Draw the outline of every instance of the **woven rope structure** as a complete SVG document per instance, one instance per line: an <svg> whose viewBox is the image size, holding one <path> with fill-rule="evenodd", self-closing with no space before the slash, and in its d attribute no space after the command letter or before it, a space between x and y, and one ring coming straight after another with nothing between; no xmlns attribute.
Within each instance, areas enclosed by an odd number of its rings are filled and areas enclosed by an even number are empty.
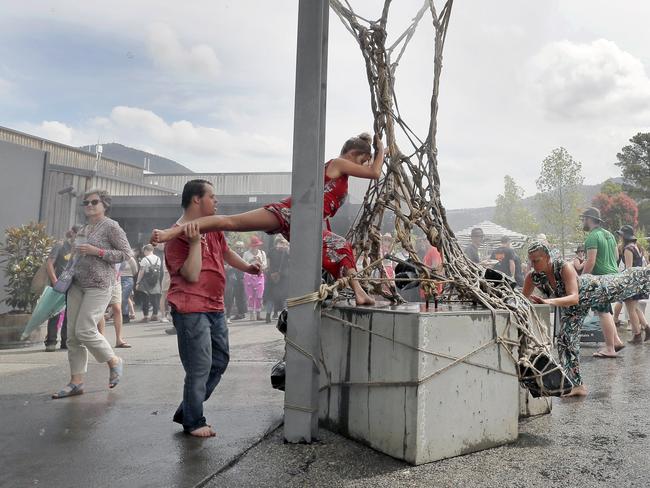
<svg viewBox="0 0 650 488"><path fill-rule="evenodd" d="M410 233L417 228L442 255L445 278L454 285L447 287L461 299L480 303L492 312L507 310L520 334L518 367L520 371L525 370L525 385L536 383L543 389L543 376L548 372L561 370L550 354L550 342L546 330L527 299L505 280L492 281L485 278L485 269L467 259L447 222L445 210L441 202L436 141L438 104L443 51L454 0L447 0L439 10L433 0L425 0L408 27L389 44L388 22L392 0L385 0L379 20L368 20L356 14L348 1L330 0L330 6L357 41L365 63L375 132L384 135L388 152L380 179L370 184L361 209L348 236L364 269L360 277L370 268L369 263L381 263L381 225L387 213L393 213L397 239L417 268L423 290L429 296L436 295L436 275L419 260ZM433 54L434 58L433 88L430 100L430 120L426 135L417 135L401 116L395 86L395 81L401 59L419 24L426 18L430 18L435 34ZM402 301L393 282L388 280L382 266L375 266L381 279L363 281L371 290L396 302ZM535 368L535 359L541 356L548 358L543 368ZM397 140L409 142L408 150L399 147ZM544 390L541 394L559 394Z"/></svg>

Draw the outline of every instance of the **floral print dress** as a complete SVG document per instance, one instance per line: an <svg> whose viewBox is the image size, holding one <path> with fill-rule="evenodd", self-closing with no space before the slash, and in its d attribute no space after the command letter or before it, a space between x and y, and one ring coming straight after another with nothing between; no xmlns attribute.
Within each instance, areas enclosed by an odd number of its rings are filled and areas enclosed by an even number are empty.
<svg viewBox="0 0 650 488"><path fill-rule="evenodd" d="M327 220L327 229L323 230L322 267L336 279L345 276L347 269L357 269L351 245L342 237L332 232L329 227L329 218L334 216L345 201L348 193L348 175L343 175L337 178L329 178L326 173L331 160L325 166L323 218ZM287 197L279 202L268 204L263 207L275 216L278 222L278 228L268 234L275 234L280 233L288 240L290 240L291 210L291 197Z"/></svg>

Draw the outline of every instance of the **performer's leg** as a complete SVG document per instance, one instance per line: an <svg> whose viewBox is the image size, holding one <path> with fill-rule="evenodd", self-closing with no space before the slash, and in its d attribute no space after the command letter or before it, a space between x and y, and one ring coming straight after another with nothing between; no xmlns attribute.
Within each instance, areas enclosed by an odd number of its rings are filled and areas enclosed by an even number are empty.
<svg viewBox="0 0 650 488"><path fill-rule="evenodd" d="M279 228L280 226L277 219L274 214L263 208L262 208L240 214L230 215L217 215L202 217L193 221L198 223L201 233L205 233L211 231L238 231L242 232L253 231L261 231L270 232ZM151 241L153 243L165 242L179 236L183 233L184 226L180 226L163 230L155 229L152 234Z"/></svg>
<svg viewBox="0 0 650 488"><path fill-rule="evenodd" d="M575 385L571 392L563 396L585 396L589 392L583 382L580 370L580 334L585 315L581 313L570 314L568 313L561 316L561 330L557 342L558 353L563 367L566 373Z"/></svg>
<svg viewBox="0 0 650 488"><path fill-rule="evenodd" d="M356 270L356 266L354 256L351 245L342 237L324 229L323 234L322 266L337 279L341 277L353 277ZM357 305L375 305L375 300L366 293L355 278L350 279L350 285L355 294L355 300Z"/></svg>

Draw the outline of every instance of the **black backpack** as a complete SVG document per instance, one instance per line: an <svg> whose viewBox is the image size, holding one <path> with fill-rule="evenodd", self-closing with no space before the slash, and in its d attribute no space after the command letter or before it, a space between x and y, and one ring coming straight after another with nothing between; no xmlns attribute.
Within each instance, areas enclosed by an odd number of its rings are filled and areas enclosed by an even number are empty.
<svg viewBox="0 0 650 488"><path fill-rule="evenodd" d="M146 256L147 261L149 261L149 265L146 269L143 275L143 280L145 284L149 288L154 288L160 280L161 269L160 260L159 258L154 264Z"/></svg>

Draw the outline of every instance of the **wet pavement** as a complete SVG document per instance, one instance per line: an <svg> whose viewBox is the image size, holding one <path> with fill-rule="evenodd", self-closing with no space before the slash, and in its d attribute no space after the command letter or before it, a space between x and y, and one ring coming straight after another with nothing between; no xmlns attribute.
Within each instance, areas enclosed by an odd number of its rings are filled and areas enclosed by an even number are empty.
<svg viewBox="0 0 650 488"><path fill-rule="evenodd" d="M235 464L222 472L207 484L211 488L265 486L304 487L465 487L650 487L650 342L640 346L628 346L618 359L595 359L591 355L595 349L583 347L583 375L590 390L588 398L555 400L552 414L521 421L519 439L513 444L468 455L414 467L325 430L321 430L321 441L311 445L289 445L282 442L282 428L252 449Z"/></svg>
<svg viewBox="0 0 650 488"><path fill-rule="evenodd" d="M177 357L175 338L164 333L169 324L128 325L125 335L134 348L119 350L126 360L125 380L113 392L106 388L108 369L91 361L84 396L54 401L48 396L67 381L68 368L65 352L45 353L41 347L0 352L0 408L3 414L0 426L1 487L45 486L50 487L303 487L457 487L650 487L650 344L627 347L616 360L591 358L594 349L583 348L583 375L591 393L586 399L555 400L553 414L522 421L518 441L506 446L417 467L413 467L323 429L320 442L310 445L284 445L281 426L283 394L269 388L269 370L282 350L283 340L272 325L237 321L230 326L231 362L225 377L206 406L206 415L220 435L215 439L201 440L186 436L169 419L180 398L183 373Z"/></svg>
<svg viewBox="0 0 650 488"><path fill-rule="evenodd" d="M108 368L90 360L84 395L53 401L49 395L67 383L69 372L66 352L42 352L42 345L33 348L0 351L0 410L3 414L0 426L0 449L3 467L0 471L0 486L9 488L31 486L64 487L192 487L223 469L281 423L283 394L270 388L270 367L282 355L283 339L274 326L256 322L235 322L230 325L231 361L221 383L205 406L206 417L218 433L217 439L201 440L182 434L180 426L171 422L171 416L181 398L183 373L177 354L176 338L163 332L170 325L159 323L126 326L126 338L133 348L116 350L126 361L124 380L115 390L107 390ZM113 340L114 329L107 327L108 340Z"/></svg>

